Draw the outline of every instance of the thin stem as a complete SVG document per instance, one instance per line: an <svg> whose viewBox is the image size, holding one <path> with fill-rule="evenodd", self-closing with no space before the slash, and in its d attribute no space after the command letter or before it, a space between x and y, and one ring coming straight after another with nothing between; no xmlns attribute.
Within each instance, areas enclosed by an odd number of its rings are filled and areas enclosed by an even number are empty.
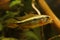
<svg viewBox="0 0 60 40"><path fill-rule="evenodd" d="M34 10L39 14L37 15L41 15L41 13L35 6L35 0L32 0L32 6Z"/></svg>

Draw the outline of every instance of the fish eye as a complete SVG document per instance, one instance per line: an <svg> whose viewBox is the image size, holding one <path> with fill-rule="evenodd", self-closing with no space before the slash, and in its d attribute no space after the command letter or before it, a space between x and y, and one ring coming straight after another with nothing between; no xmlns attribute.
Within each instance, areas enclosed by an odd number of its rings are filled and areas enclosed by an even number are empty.
<svg viewBox="0 0 60 40"><path fill-rule="evenodd" d="M50 18L48 16L45 18Z"/></svg>

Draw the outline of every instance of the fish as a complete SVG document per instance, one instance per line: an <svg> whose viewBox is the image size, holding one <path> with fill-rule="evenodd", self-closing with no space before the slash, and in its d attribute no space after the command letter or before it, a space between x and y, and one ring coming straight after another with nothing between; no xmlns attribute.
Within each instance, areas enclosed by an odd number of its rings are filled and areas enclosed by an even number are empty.
<svg viewBox="0 0 60 40"><path fill-rule="evenodd" d="M52 19L49 19L51 18L47 15L36 15L36 16L28 18L24 20L20 21L15 21L16 24L20 24L18 25L24 29L27 29L39 27L39 26L42 27L40 26L46 25L50 23L52 23Z"/></svg>

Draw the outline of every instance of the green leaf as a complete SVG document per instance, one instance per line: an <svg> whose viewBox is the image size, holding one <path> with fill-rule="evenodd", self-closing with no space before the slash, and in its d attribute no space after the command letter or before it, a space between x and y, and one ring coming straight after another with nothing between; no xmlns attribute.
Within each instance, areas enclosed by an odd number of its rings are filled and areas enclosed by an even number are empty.
<svg viewBox="0 0 60 40"><path fill-rule="evenodd" d="M10 7L11 7L17 4L21 4L21 0L15 0L11 2Z"/></svg>
<svg viewBox="0 0 60 40"><path fill-rule="evenodd" d="M26 35L28 40L38 40L40 39L36 36L38 35L36 35L31 31L26 31L25 34Z"/></svg>

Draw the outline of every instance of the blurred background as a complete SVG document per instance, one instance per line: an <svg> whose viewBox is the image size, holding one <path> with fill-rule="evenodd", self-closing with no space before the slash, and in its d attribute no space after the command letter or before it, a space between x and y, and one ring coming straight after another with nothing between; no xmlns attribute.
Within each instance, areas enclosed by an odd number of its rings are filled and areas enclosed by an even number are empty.
<svg viewBox="0 0 60 40"><path fill-rule="evenodd" d="M17 17L23 17L24 15L29 15L29 13L37 14L37 12L33 9L31 5L32 0L9 0L9 1L6 0L6 1L3 0L3 1L0 1L1 3L0 5L1 7L0 7L0 38L1 40L10 40L9 38L17 38L15 40L48 40L49 38L53 37L53 36L58 35L60 34L60 33L53 24L51 25L51 24L48 24L42 27L38 27L39 28L29 29L29 30L24 31L20 28L19 30L18 27L15 26L12 26L12 27L7 27L7 25L5 24L5 20L8 20L10 18L11 19L11 18L15 18L19 20L22 20ZM55 14L60 19L60 0L45 0L49 6ZM44 12L43 9L39 6L39 4L38 4L38 0L35 0L36 2L35 2L36 7L41 11L42 14L44 14ZM11 22L11 20L7 21L7 23ZM5 6L6 4L9 5L9 7L8 6ZM12 22L14 22L15 20L12 19L13 21ZM60 40L60 39L57 38L57 40ZM4 2L5 4L2 3ZM14 27L16 27L15 29ZM2 6L2 5L4 5ZM6 8L6 7L8 7ZM11 24L11 25L13 25ZM6 3L5 2L6 2ZM10 8L9 8L10 7ZM13 39L12 39L13 40Z"/></svg>

